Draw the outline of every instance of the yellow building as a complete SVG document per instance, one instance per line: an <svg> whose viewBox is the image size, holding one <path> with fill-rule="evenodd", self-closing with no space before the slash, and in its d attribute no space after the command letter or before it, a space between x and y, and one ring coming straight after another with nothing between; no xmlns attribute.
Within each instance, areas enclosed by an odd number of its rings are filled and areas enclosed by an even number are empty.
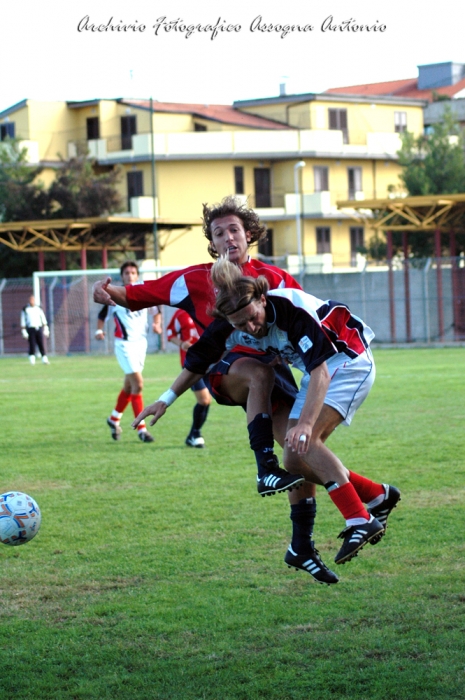
<svg viewBox="0 0 465 700"><path fill-rule="evenodd" d="M337 200L359 200L387 197L389 186L399 186L397 158L401 132L407 129L417 135L423 132L422 100L408 98L311 93L235 102L232 106L165 103L125 99L78 102L42 102L26 100L0 113L1 139L16 136L27 145L30 163L40 163L44 169L41 177L48 185L60 163L60 156L66 159L87 150L101 171L120 165L124 174L120 185L125 210L121 215L151 219L155 210L163 224L158 233L160 263L165 266L185 265L206 260L206 245L200 229L201 204L219 202L226 194L237 194L255 208L269 229L269 239L259 252L296 272L304 262L307 270L351 268L361 261L356 251L366 243L367 232L346 213L337 209ZM152 236L147 236L146 257L153 257ZM178 227L186 221L192 226Z"/></svg>

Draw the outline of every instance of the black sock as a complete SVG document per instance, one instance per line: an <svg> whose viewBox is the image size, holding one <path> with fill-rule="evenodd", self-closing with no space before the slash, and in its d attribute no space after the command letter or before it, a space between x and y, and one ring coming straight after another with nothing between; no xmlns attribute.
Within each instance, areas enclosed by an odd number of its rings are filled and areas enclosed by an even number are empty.
<svg viewBox="0 0 465 700"><path fill-rule="evenodd" d="M209 409L209 405L205 406L198 403L194 406L193 413L193 422L191 430L189 436L198 437L200 436L200 430L207 418L208 413Z"/></svg>
<svg viewBox="0 0 465 700"><path fill-rule="evenodd" d="M291 505L291 511L290 516L292 523L292 536L291 545L294 551L299 554L307 554L313 547L312 538L315 518L316 514L316 502L315 498L305 498L300 500L297 504Z"/></svg>
<svg viewBox="0 0 465 700"><path fill-rule="evenodd" d="M269 465L275 467L277 462L274 452L274 440L272 418L267 414L261 413L256 415L252 422L248 424L250 447L254 451L257 464L258 474L259 478L269 472Z"/></svg>

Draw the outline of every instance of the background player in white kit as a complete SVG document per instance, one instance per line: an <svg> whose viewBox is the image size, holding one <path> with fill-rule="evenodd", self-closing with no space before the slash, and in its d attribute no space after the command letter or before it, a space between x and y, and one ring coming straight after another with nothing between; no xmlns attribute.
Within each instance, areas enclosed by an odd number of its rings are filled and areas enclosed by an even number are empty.
<svg viewBox="0 0 465 700"><path fill-rule="evenodd" d="M107 423L111 431L111 435L114 440L119 440L122 432L120 421L126 407L131 403L134 416L138 415L143 409L143 379L142 375L147 351L147 342L148 320L149 314L153 316L152 327L154 332L161 333L161 314L157 307L132 312L128 309L121 306L103 306L98 316L97 329L95 335L98 340L103 340L105 336L104 325L107 318L110 314L114 321L114 349L117 360L124 373L124 382L111 415L107 419ZM120 267L120 272L124 285L137 284L139 279L139 270L136 261L127 261ZM154 438L148 432L144 421L138 426L138 436L142 442L153 442Z"/></svg>

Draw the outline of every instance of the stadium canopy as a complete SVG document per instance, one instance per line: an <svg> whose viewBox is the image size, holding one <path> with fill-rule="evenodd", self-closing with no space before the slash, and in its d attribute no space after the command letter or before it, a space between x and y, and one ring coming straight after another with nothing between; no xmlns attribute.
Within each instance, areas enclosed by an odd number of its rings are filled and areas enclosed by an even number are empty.
<svg viewBox="0 0 465 700"><path fill-rule="evenodd" d="M437 289L442 291L442 235L449 234L449 244L450 266L452 270L452 295L454 326L457 340L465 335L465 268L457 266L456 235L465 232L465 193L451 194L416 196L410 196L399 198L337 201L337 207L342 210L352 210L352 216L357 222L366 224L376 232L385 232L387 244L387 261L389 269L389 288L391 337L395 342L395 306L393 260L393 232L402 232L403 264L404 274L406 331L407 339L411 341L411 319L409 277L409 259L408 234L414 232L421 232L434 236L435 264ZM439 340L444 337L444 318L443 297L442 292L437 294L438 304L438 312Z"/></svg>
<svg viewBox="0 0 465 700"><path fill-rule="evenodd" d="M157 236L157 246L162 250L170 242L187 232L200 222L160 219L156 219L156 235L154 231L154 220L150 218L145 219L121 216L108 216L77 219L67 219L45 220L0 223L0 242L13 250L26 253L38 252L39 256L39 271L44 269L43 253L48 252L60 253L61 269L65 269L65 252L81 252L81 266L84 270L87 266L86 251L102 251L102 266L107 268L107 255L109 251L128 252L146 251L146 235Z"/></svg>

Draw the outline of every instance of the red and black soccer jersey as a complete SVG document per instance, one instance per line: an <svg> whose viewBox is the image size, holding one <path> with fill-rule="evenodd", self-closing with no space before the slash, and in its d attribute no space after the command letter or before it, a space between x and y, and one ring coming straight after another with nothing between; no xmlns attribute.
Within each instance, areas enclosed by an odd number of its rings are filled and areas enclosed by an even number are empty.
<svg viewBox="0 0 465 700"><path fill-rule="evenodd" d="M213 320L208 311L214 306L215 296L210 274L213 263L207 263L193 266L169 273L158 279L147 281L142 284L126 286L127 300L130 310L136 310L155 305L167 305L183 309L190 315L201 334ZM286 272L274 266L250 258L241 268L244 275L256 278L262 275L266 277L271 289L282 288L286 287L300 289L300 285Z"/></svg>
<svg viewBox="0 0 465 700"><path fill-rule="evenodd" d="M373 336L372 330L359 319L351 314L347 306L337 302L323 301L300 290L290 289L281 289L268 292L267 296L266 315L268 332L264 338L256 338L236 329L225 321L215 321L205 332L196 345L189 349L184 367L195 373L203 374L226 353L232 350L262 352L279 356L303 372L310 372L331 357L342 351L352 358L360 355L368 346Z"/></svg>
<svg viewBox="0 0 465 700"><path fill-rule="evenodd" d="M187 341L192 345L199 339L199 334L194 322L187 312L179 308L174 314L169 323L166 329L166 335L169 342L174 337L178 337L182 342ZM181 365L183 366L187 352L180 347L180 355Z"/></svg>

